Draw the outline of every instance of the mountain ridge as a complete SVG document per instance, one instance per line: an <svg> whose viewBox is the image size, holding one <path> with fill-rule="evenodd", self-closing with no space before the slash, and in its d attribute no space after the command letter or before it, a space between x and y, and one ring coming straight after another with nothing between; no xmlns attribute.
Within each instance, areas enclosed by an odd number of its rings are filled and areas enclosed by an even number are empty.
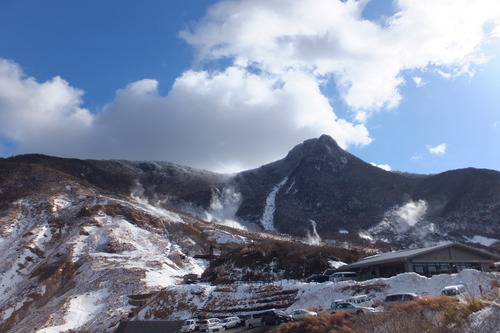
<svg viewBox="0 0 500 333"><path fill-rule="evenodd" d="M321 239L362 244L371 239L371 244L382 240L396 247L427 244L441 240L464 241L477 235L493 239L500 239L497 216L500 210L500 204L496 198L500 196L500 171L470 168L452 170L432 175L417 175L383 170L364 161L344 150L330 136L324 135L318 138L306 140L296 146L282 159L257 168L233 174L221 174L166 162L67 159L42 155L22 155L0 160L0 164L38 165L69 175L84 185L88 184L125 197L135 193L157 206L187 213L211 222L233 225L252 230L277 231L299 237L306 237L315 231ZM416 237L401 237L401 233L409 233ZM428 231L422 238L422 228Z"/></svg>

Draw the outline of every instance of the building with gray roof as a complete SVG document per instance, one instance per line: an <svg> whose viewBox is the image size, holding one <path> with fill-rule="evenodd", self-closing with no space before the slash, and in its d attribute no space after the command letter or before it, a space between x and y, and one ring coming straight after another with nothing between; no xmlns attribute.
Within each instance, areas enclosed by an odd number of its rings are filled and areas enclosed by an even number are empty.
<svg viewBox="0 0 500 333"><path fill-rule="evenodd" d="M341 271L355 271L361 279L366 279L380 277L389 277L406 272L415 272L425 276L431 276L436 274L455 273L463 269L469 269L487 270L494 266L495 262L500 260L500 256L489 252L458 243L446 243L430 247L392 252L373 255L362 259L357 262L341 267Z"/></svg>

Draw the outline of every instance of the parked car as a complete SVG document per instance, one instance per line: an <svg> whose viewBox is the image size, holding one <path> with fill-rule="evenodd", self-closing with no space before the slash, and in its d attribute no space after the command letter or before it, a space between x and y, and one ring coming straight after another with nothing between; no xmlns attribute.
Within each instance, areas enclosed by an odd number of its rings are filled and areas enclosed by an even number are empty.
<svg viewBox="0 0 500 333"><path fill-rule="evenodd" d="M333 301L330 308L333 309L335 308L337 304L344 303L350 303L358 306L365 307L373 307L374 303L367 295L356 295L358 296L354 296L344 299L338 299Z"/></svg>
<svg viewBox="0 0 500 333"><path fill-rule="evenodd" d="M181 333L188 333L193 332L199 329L199 325L198 320L194 319L187 319L189 320L185 320L180 330Z"/></svg>
<svg viewBox="0 0 500 333"><path fill-rule="evenodd" d="M401 293L397 294L391 294L386 296L382 305L386 308L396 304L405 303L413 301L420 299L420 298L417 294L413 293Z"/></svg>
<svg viewBox="0 0 500 333"><path fill-rule="evenodd" d="M374 303L372 299L371 299L366 295L356 295L358 296L353 296L345 299L345 302L364 307L373 307Z"/></svg>
<svg viewBox="0 0 500 333"><path fill-rule="evenodd" d="M300 309L296 310L293 310L290 314L290 316L294 322L295 321L302 320L304 317L309 316L316 316L318 315L317 312L312 311L305 309Z"/></svg>
<svg viewBox="0 0 500 333"><path fill-rule="evenodd" d="M220 319L216 318L208 318L210 319L205 319L200 321L199 326L200 331L205 332L206 330L207 332L209 327L214 326L220 322Z"/></svg>
<svg viewBox="0 0 500 333"><path fill-rule="evenodd" d="M350 280L357 280L357 273L355 272L336 272L329 276L329 280L333 282L347 281Z"/></svg>
<svg viewBox="0 0 500 333"><path fill-rule="evenodd" d="M306 281L309 283L312 282L316 282L321 283L329 281L330 277L329 275L319 274L314 274L310 276L309 276Z"/></svg>
<svg viewBox="0 0 500 333"><path fill-rule="evenodd" d="M266 325L277 325L284 322L288 322L292 321L292 318L287 314L283 311L281 310L271 309L273 310L265 311L262 315L262 317Z"/></svg>
<svg viewBox="0 0 500 333"><path fill-rule="evenodd" d="M252 313L245 316L245 325L247 329L251 329L260 326L264 326L264 322L262 316L262 312L254 312L256 313Z"/></svg>
<svg viewBox="0 0 500 333"><path fill-rule="evenodd" d="M328 275L329 276L333 274L338 269L329 268L331 269L327 269L321 274L325 275Z"/></svg>
<svg viewBox="0 0 500 333"><path fill-rule="evenodd" d="M240 326L241 322L240 318L235 316L233 317L228 317L223 319L218 323L226 329L235 327Z"/></svg>
<svg viewBox="0 0 500 333"><path fill-rule="evenodd" d="M462 295L465 293L466 293L466 288L464 285L460 284L459 285L455 285L447 286L446 287L442 289L441 294L442 295L454 297Z"/></svg>
<svg viewBox="0 0 500 333"><path fill-rule="evenodd" d="M330 310L334 309L336 306L337 305L341 303L345 303L345 299L339 299L335 300L331 303Z"/></svg>
<svg viewBox="0 0 500 333"><path fill-rule="evenodd" d="M207 333L211 333L224 332L225 330L225 329L222 325L216 324L212 326L208 326Z"/></svg>
<svg viewBox="0 0 500 333"><path fill-rule="evenodd" d="M284 322L289 322L293 319L283 311L275 309L269 309L250 314L246 316L245 323L246 328L249 329L254 328L259 326L270 325L277 325Z"/></svg>
<svg viewBox="0 0 500 333"><path fill-rule="evenodd" d="M351 303L346 302L342 302L335 305L335 307L331 309L330 310L331 313L335 313L344 311L349 313L352 314L360 315L376 311L371 307L364 307L355 305Z"/></svg>

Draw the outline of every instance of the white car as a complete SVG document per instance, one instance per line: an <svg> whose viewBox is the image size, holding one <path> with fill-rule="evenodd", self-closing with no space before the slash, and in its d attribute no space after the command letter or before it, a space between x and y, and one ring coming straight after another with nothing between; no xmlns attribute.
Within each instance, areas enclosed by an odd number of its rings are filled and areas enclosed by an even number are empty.
<svg viewBox="0 0 500 333"><path fill-rule="evenodd" d="M205 319L200 321L200 325L199 328L201 332L204 332L209 330L209 326L210 327L217 325L220 321L220 319L216 318L208 318L210 319Z"/></svg>
<svg viewBox="0 0 500 333"><path fill-rule="evenodd" d="M222 326L218 324L214 324L216 325L210 326L208 328L207 333L215 333L224 332L225 330L226 329Z"/></svg>
<svg viewBox="0 0 500 333"><path fill-rule="evenodd" d="M219 325L223 326L225 329L232 328L239 326L240 326L241 322L240 318L235 316L233 317L228 317L221 320L218 324Z"/></svg>
<svg viewBox="0 0 500 333"><path fill-rule="evenodd" d="M304 317L309 316L316 316L318 315L317 312L312 311L305 309L297 309L299 310L294 310L291 312L290 313L291 318L295 321L302 320Z"/></svg>
<svg viewBox="0 0 500 333"><path fill-rule="evenodd" d="M199 325L197 320L195 319L187 319L189 320L185 320L180 330L181 333L188 333L193 332L199 329Z"/></svg>
<svg viewBox="0 0 500 333"><path fill-rule="evenodd" d="M466 288L464 285L460 284L461 285L454 285L448 286L442 289L441 294L442 295L448 296L455 297L462 295L465 293L466 293Z"/></svg>

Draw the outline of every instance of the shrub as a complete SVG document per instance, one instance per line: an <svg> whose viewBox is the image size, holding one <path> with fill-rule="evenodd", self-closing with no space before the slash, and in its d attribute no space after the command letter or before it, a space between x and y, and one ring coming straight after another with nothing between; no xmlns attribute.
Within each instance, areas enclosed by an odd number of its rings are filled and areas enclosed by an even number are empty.
<svg viewBox="0 0 500 333"><path fill-rule="evenodd" d="M312 316L304 318L304 320L297 322L286 323L277 328L276 332L279 333L354 333L350 326L351 322L350 320L351 316L345 312L342 312L334 314L326 313L321 313L317 316Z"/></svg>
<svg viewBox="0 0 500 333"><path fill-rule="evenodd" d="M442 319L445 324L452 325L463 325L471 314L478 311L482 309L487 305L482 299L477 297L469 296L464 299L464 302L457 302L456 306L452 308L447 308L442 315Z"/></svg>

